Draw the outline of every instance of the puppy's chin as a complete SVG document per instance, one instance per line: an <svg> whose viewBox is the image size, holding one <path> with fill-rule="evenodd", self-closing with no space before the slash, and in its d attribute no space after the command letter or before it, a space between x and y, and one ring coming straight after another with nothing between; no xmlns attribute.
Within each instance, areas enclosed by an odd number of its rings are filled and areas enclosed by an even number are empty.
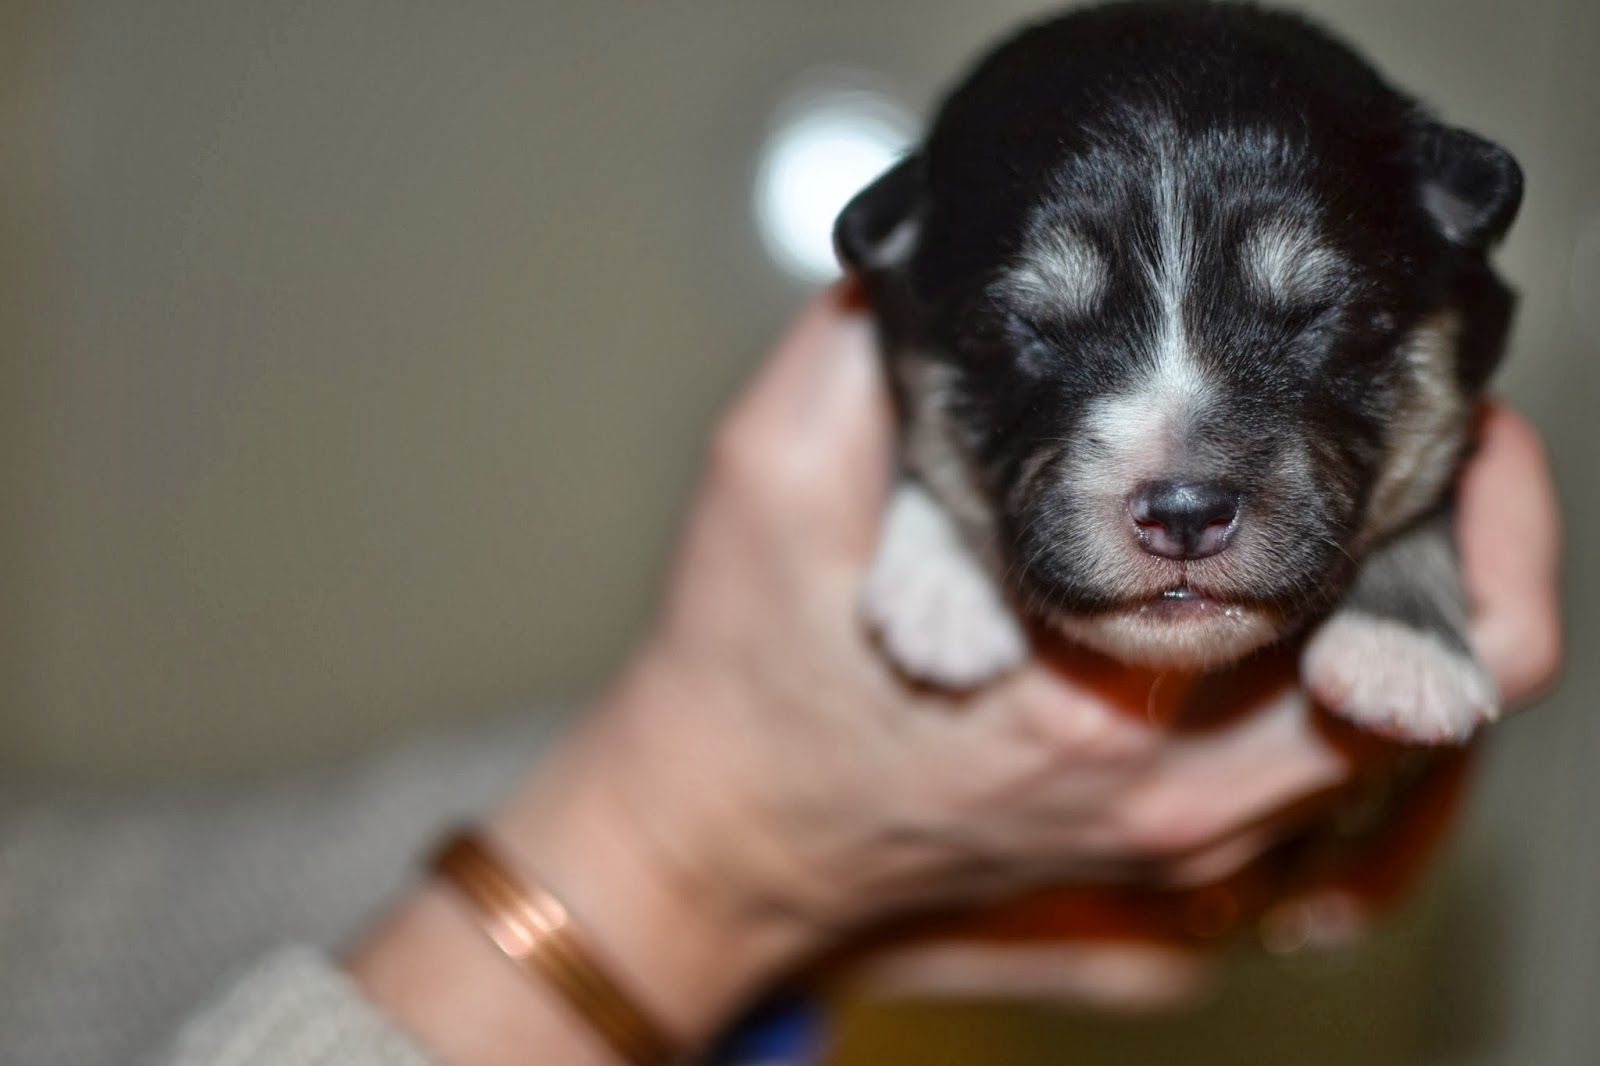
<svg viewBox="0 0 1600 1066"><path fill-rule="evenodd" d="M1057 615L1053 625L1066 637L1129 665L1163 670L1207 670L1233 663L1281 638L1285 629L1283 617L1269 608L1231 604L1200 597L1158 598L1092 615Z"/></svg>

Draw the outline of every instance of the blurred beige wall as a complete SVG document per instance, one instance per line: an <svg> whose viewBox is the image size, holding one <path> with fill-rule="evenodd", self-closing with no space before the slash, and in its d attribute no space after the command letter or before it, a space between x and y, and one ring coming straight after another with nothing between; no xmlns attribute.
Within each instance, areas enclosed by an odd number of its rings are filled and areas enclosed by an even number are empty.
<svg viewBox="0 0 1600 1066"><path fill-rule="evenodd" d="M210 3L12 0L0 14L0 770L150 779L259 773L348 751L385 733L511 707L563 704L601 679L642 626L707 423L804 294L767 263L751 226L749 188L764 121L797 75L817 64L855 63L877 71L919 108L984 41L1039 4L1012 2L699 3ZM1600 728L1589 704L1597 683L1596 461L1600 256L1600 5L1593 0L1327 0L1309 5L1359 41L1404 85L1515 150L1529 174L1527 206L1502 259L1526 296L1505 389L1549 435L1569 510L1572 663L1561 696L1499 735L1442 908L1478 928L1466 941L1445 918L1421 984L1438 992L1436 1027L1461 1039L1448 1062L1559 1064L1561 1048L1600 1047L1600 862L1589 817L1600 807Z"/></svg>

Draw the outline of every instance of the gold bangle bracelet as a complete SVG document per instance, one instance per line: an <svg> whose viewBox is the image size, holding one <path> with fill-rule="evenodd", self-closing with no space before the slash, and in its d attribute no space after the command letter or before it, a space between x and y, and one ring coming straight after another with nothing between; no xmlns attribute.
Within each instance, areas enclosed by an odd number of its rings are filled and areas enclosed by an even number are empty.
<svg viewBox="0 0 1600 1066"><path fill-rule="evenodd" d="M472 833L464 830L447 838L432 860L432 870L475 907L488 937L519 967L549 983L626 1062L638 1066L657 1066L674 1061L676 1054L673 1042L601 968L561 902L543 887L524 883Z"/></svg>

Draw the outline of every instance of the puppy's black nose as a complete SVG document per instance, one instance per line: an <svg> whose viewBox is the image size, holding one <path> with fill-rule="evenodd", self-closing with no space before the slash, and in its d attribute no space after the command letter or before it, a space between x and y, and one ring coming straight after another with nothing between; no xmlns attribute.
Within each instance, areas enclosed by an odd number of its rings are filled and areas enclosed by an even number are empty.
<svg viewBox="0 0 1600 1066"><path fill-rule="evenodd" d="M1214 482L1152 482L1142 486L1129 498L1129 508L1141 546L1151 554L1174 559L1197 559L1217 554L1226 547L1238 513L1239 493L1228 486Z"/></svg>

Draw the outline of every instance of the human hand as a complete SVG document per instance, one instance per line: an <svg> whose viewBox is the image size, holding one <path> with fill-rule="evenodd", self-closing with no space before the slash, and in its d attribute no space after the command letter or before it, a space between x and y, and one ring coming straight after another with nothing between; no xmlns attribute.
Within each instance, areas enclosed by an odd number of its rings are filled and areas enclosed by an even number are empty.
<svg viewBox="0 0 1600 1066"><path fill-rule="evenodd" d="M1309 802L1335 792L1354 776L1360 759L1299 693L1291 661L1256 663L1234 688L1227 716L1191 721L1179 687L1067 647L1051 647L1030 665L976 694L959 695L911 688L888 668L857 618L857 602L891 472L892 420L866 317L838 288L813 305L718 429L659 619L623 679L510 809L501 825L544 856L541 869L571 861L580 895L607 894L576 857L598 837L626 842L627 862L672 888L666 908L717 944L725 985L750 984L849 931L900 912L1001 898L1038 885L1067 881L1192 885L1221 877L1260 853ZM716 932L739 928L742 943L767 945L747 960Z"/></svg>
<svg viewBox="0 0 1600 1066"><path fill-rule="evenodd" d="M623 985L684 1042L699 1042L775 975L869 925L898 914L990 900L1066 879L1156 887L1211 882L1248 862L1319 798L1337 793L1370 754L1324 723L1298 692L1290 659L1242 671L1225 715L1193 714L1192 692L1065 647L1046 647L1035 662L989 688L964 696L911 688L889 669L858 620L857 600L891 473L892 420L866 316L837 288L814 303L718 430L658 619L627 671L490 823L507 856L556 892ZM608 1061L593 1036L506 966L439 891L424 890L362 947L349 964L375 1002L455 1062L516 1062L524 1048L558 1049L564 1061ZM1497 451L1493 418L1478 469L1510 468L1463 494L1465 512L1494 507L1500 478L1521 479L1525 505L1490 535L1467 537L1468 572L1493 574L1478 583L1483 650L1514 701L1545 680L1557 655L1551 564L1501 559L1496 543L1553 545L1553 510L1529 471L1530 435Z"/></svg>
<svg viewBox="0 0 1600 1066"><path fill-rule="evenodd" d="M1185 693L1162 691L1162 679L1062 645L982 692L959 694L910 687L888 668L857 618L857 603L891 469L891 423L866 318L837 290L815 305L723 424L712 447L707 477L693 509L660 620L625 685L650 689L652 699L619 699L589 724L608 760L629 760L619 785L643 824L684 804L725 806L719 845L742 840L742 856L682 860L716 870L716 881L748 880L747 893L824 931L844 929L898 910L1005 895L1034 884L1089 878L1196 880L1229 868L1261 847L1260 822L1284 806L1340 784L1350 773L1345 752L1323 735L1289 680L1237 688L1229 721L1202 729L1171 728Z"/></svg>

